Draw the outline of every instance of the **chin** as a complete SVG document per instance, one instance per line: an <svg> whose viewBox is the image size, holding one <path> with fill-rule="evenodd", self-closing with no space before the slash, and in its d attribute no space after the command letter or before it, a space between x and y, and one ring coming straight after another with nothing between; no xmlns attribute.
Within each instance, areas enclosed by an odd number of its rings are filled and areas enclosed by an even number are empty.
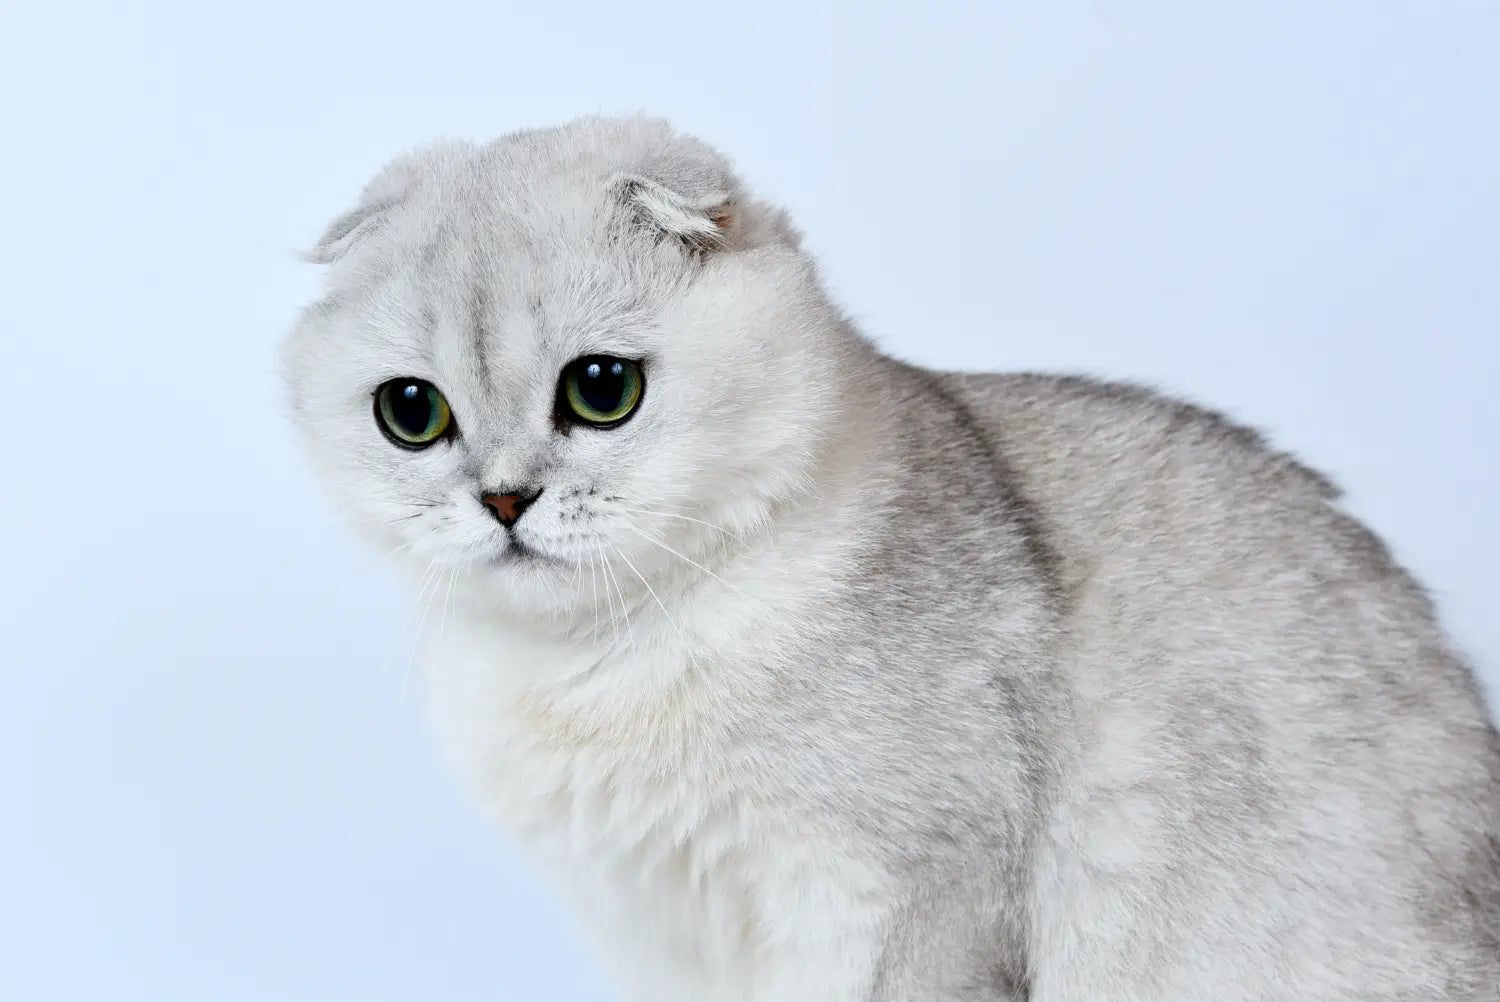
<svg viewBox="0 0 1500 1002"><path fill-rule="evenodd" d="M573 586L579 577L576 565L561 557L548 554L534 546L509 546L474 565L471 574L471 595L479 608L513 617L554 621L577 607Z"/></svg>

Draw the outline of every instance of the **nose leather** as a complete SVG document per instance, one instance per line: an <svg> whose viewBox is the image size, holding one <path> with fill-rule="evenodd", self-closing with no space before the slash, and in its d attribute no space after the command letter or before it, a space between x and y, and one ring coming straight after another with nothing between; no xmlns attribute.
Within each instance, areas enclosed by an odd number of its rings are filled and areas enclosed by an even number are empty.
<svg viewBox="0 0 1500 1002"><path fill-rule="evenodd" d="M541 490L528 493L513 492L503 493L488 492L481 495L480 501L489 508L501 524L508 528L514 525L525 511L540 495Z"/></svg>

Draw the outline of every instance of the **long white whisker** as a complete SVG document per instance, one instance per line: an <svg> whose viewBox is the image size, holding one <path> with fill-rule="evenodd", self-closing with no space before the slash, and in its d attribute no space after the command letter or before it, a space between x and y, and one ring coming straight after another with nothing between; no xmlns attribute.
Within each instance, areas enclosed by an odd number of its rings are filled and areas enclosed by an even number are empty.
<svg viewBox="0 0 1500 1002"><path fill-rule="evenodd" d="M601 563L604 569L607 581L612 581L619 597L622 616L626 626L628 636L632 645L635 641L632 623L623 590L609 562L605 557L601 549L600 555ZM618 550L614 551L618 554Z"/></svg>
<svg viewBox="0 0 1500 1002"><path fill-rule="evenodd" d="M622 505L617 505L619 509L631 514L645 515L677 519L706 527L723 534L739 542L744 542L743 537L727 529L701 519L652 508L640 508Z"/></svg>
<svg viewBox="0 0 1500 1002"><path fill-rule="evenodd" d="M414 537L413 539L403 543L395 547L386 553L382 559L387 560L399 553L415 545L418 540Z"/></svg>
<svg viewBox="0 0 1500 1002"><path fill-rule="evenodd" d="M609 608L612 630L616 646L619 644L619 626L615 611L614 600L610 590L610 580L608 568L604 560L600 543L596 542L595 547L599 563L604 572L605 597Z"/></svg>
<svg viewBox="0 0 1500 1002"><path fill-rule="evenodd" d="M440 608L438 635L440 639L445 635L446 624L451 610L456 580L459 575L461 568L455 567L450 574L448 580L447 592Z"/></svg>
<svg viewBox="0 0 1500 1002"><path fill-rule="evenodd" d="M390 660L402 644L402 639L417 613L418 608L424 604L424 598L430 586L435 586L440 579L441 568L435 559L428 564L420 579L417 591L411 606L392 640L390 649L382 660L382 667ZM406 692L407 678L403 677L403 696Z"/></svg>
<svg viewBox="0 0 1500 1002"><path fill-rule="evenodd" d="M435 580L440 567L435 559L427 565L419 579L418 586L413 602L397 631L393 644L392 650L387 656L394 652L395 648L411 623L417 612L421 599L430 583Z"/></svg>
<svg viewBox="0 0 1500 1002"><path fill-rule="evenodd" d="M747 594L740 589L700 563L681 553L642 530L634 526L626 526L633 532L712 578L742 597L749 598Z"/></svg>
<svg viewBox="0 0 1500 1002"><path fill-rule="evenodd" d="M596 639L602 627L599 616L598 589L597 572L594 554L590 552L590 576L594 622L594 635Z"/></svg>
<svg viewBox="0 0 1500 1002"><path fill-rule="evenodd" d="M423 631L433 601L441 589L441 569L434 579L435 585L423 603L422 613L417 625L407 665L407 671L403 684L403 694L405 694L406 683L415 672L415 663L417 654L421 647Z"/></svg>
<svg viewBox="0 0 1500 1002"><path fill-rule="evenodd" d="M675 627L680 635L686 643L686 633L668 610L648 581L636 568L620 549L614 548L615 553L638 578L661 609L669 622Z"/></svg>

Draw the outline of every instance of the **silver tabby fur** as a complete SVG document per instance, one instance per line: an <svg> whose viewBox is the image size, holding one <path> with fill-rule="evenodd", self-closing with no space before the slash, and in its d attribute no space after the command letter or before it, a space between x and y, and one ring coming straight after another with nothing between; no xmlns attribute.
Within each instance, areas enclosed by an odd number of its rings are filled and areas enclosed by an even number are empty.
<svg viewBox="0 0 1500 1002"><path fill-rule="evenodd" d="M636 1002L1325 1002L1500 999L1500 747L1472 673L1443 635L1428 597L1320 476L1219 415L1139 388L1060 376L935 373L886 357L843 319L783 213L749 196L719 154L654 119L591 119L480 144L444 143L395 160L309 255L330 265L327 295L308 309L285 344L284 369L297 420L328 487L356 526L411 571L434 606L423 659L440 734L476 796L557 883L626 996ZM612 431L559 425L552 407L561 366L590 351L645 359L648 385L638 415ZM430 379L451 401L459 434L421 453L394 448L371 419L374 387L400 375ZM509 535L478 501L481 492L519 486L544 492Z"/></svg>

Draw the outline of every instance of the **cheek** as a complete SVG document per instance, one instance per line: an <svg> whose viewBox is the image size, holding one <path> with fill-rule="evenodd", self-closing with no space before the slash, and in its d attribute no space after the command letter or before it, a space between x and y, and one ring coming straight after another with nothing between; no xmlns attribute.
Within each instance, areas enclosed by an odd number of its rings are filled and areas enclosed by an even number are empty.
<svg viewBox="0 0 1500 1002"><path fill-rule="evenodd" d="M440 456L408 455L381 439L375 442L366 441L341 451L336 467L336 489L344 502L366 526L384 539L395 537L406 541L415 533L433 532L449 528L459 519L466 495L452 461Z"/></svg>
<svg viewBox="0 0 1500 1002"><path fill-rule="evenodd" d="M608 486L607 494L622 498L621 503L643 508L696 506L701 503L701 496L711 485L718 471L731 461L730 444L709 422L690 420L658 421L642 429L639 437L616 455L599 482Z"/></svg>
<svg viewBox="0 0 1500 1002"><path fill-rule="evenodd" d="M704 364L693 368L703 377L685 384L675 396L668 422L663 422L657 450L672 467L673 477L702 485L757 465L761 456L778 450L787 431L776 397L779 388L767 384L763 373L751 359L741 362L721 364L717 369Z"/></svg>

